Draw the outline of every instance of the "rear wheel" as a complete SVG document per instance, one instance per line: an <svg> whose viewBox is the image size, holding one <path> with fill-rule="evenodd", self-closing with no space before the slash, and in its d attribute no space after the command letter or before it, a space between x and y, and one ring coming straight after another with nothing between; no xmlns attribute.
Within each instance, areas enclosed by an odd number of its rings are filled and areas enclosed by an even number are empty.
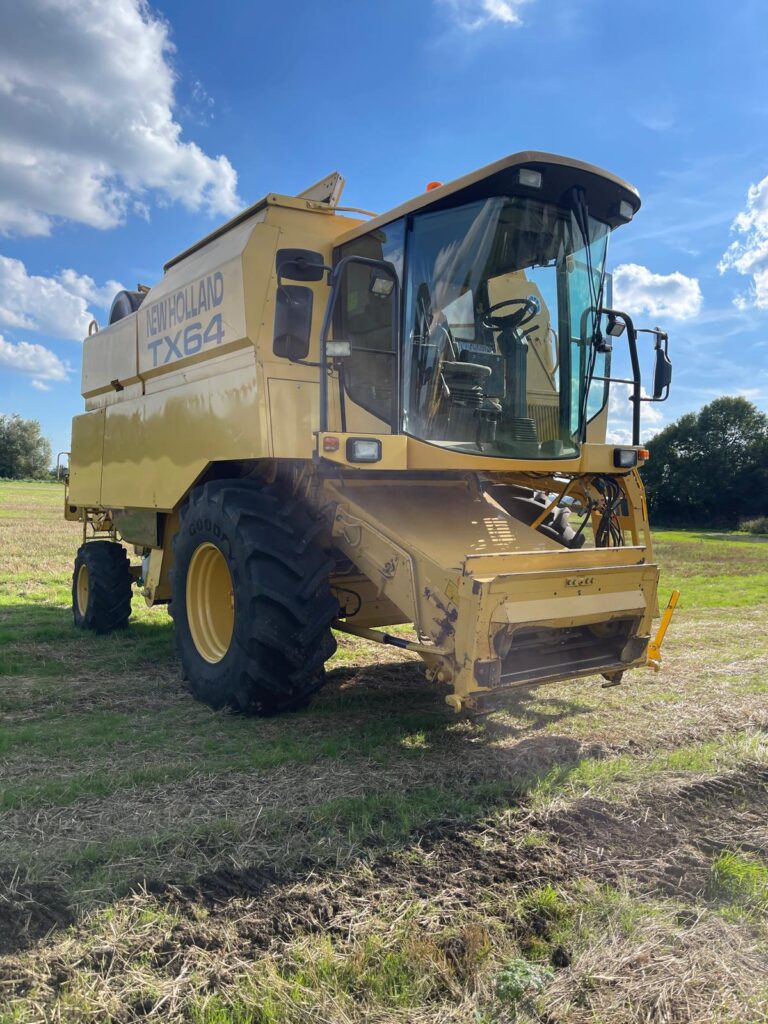
<svg viewBox="0 0 768 1024"><path fill-rule="evenodd" d="M103 633L125 628L131 614L131 593L132 579L128 557L122 545L111 541L93 541L80 546L75 561L72 586L72 598L74 622L77 627Z"/></svg>
<svg viewBox="0 0 768 1024"><path fill-rule="evenodd" d="M329 625L338 613L338 605L329 588L329 574L333 564L316 541L323 523L294 500L282 497L277 489L248 482L216 481L195 489L181 512L181 523L174 541L171 607L183 672L195 696L216 708L228 706L247 712L267 714L303 707L325 680L324 664L337 648Z"/></svg>

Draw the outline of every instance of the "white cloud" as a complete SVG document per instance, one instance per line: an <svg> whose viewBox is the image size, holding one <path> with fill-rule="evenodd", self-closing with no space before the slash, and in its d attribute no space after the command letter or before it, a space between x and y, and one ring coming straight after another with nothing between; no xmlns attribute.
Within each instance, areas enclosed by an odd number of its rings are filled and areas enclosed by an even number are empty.
<svg viewBox="0 0 768 1024"><path fill-rule="evenodd" d="M632 445L632 404L629 398L631 389L629 385L619 384L612 384L609 398L608 419L608 427L606 437L608 443L627 445ZM641 407L641 429L640 434L641 442L647 442L663 429L665 417L661 409L649 402L642 402ZM640 394L647 399L648 395L643 387Z"/></svg>
<svg viewBox="0 0 768 1024"><path fill-rule="evenodd" d="M634 115L641 125L655 132L666 132L675 126L675 119L673 115L663 109L638 111Z"/></svg>
<svg viewBox="0 0 768 1024"><path fill-rule="evenodd" d="M109 309L117 292L125 288L122 284L111 279L101 286L97 286L93 278L87 275L81 275L71 269L64 269L57 275L57 279L64 289L90 303L102 309Z"/></svg>
<svg viewBox="0 0 768 1024"><path fill-rule="evenodd" d="M0 255L0 325L37 331L57 337L80 340L86 335L89 323L93 318L88 304L104 309L109 307L115 294L124 286L112 280L98 287L92 278L70 269L65 269L55 277L29 275L23 261Z"/></svg>
<svg viewBox="0 0 768 1024"><path fill-rule="evenodd" d="M460 28L467 31L475 31L491 23L519 26L523 23L519 13L521 9L530 0L436 0L440 5L448 9L453 19Z"/></svg>
<svg viewBox="0 0 768 1024"><path fill-rule="evenodd" d="M703 299L698 279L689 277L677 271L666 275L653 273L642 265L630 263L621 265L615 269L613 277L613 300L616 307L632 314L645 314L682 320L694 317L700 312Z"/></svg>
<svg viewBox="0 0 768 1024"><path fill-rule="evenodd" d="M39 390L49 390L47 381L66 381L73 368L68 363L62 362L54 352L42 345L23 341L16 343L5 340L0 334L0 368L33 377L32 385Z"/></svg>
<svg viewBox="0 0 768 1024"><path fill-rule="evenodd" d="M168 59L173 51L167 23L151 11L146 0L23 0L4 21L0 41L0 215L0 231L28 235L48 235L54 219L63 218L106 229L121 223L129 212L145 213L150 199L181 202L186 208L230 215L239 208L236 173L226 156L209 157L198 145L181 139L181 126L174 119L174 74Z"/></svg>
<svg viewBox="0 0 768 1024"><path fill-rule="evenodd" d="M760 309L768 309L768 175L757 184L750 186L747 195L746 208L738 214L732 225L732 230L742 236L731 243L717 266L721 274L732 269L745 276L752 278L748 293L736 297L734 304L741 310L753 305Z"/></svg>

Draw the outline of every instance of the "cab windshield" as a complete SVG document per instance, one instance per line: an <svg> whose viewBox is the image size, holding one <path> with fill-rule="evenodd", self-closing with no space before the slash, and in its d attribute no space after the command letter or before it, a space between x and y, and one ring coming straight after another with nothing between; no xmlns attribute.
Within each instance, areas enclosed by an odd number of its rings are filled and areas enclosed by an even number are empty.
<svg viewBox="0 0 768 1024"><path fill-rule="evenodd" d="M526 198L494 197L457 208L414 216L407 239L405 267L405 303L401 372L402 430L416 438L462 452L516 458L564 458L576 455L585 425L606 403L606 384L596 380L587 393L588 379L609 376L604 355L596 354L593 344L594 310L605 304L602 292L609 227L586 214Z"/></svg>

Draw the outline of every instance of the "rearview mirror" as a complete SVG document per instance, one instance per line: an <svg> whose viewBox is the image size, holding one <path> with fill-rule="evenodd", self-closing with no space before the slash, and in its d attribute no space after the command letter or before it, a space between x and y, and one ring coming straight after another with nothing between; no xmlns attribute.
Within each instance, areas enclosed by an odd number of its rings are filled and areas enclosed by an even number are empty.
<svg viewBox="0 0 768 1024"><path fill-rule="evenodd" d="M654 373L653 400L664 400L668 395L672 377L672 364L659 338L657 342Z"/></svg>
<svg viewBox="0 0 768 1024"><path fill-rule="evenodd" d="M309 352L313 302L313 294L311 289L296 285L282 285L277 289L273 343L273 351L276 356L294 361L305 359Z"/></svg>
<svg viewBox="0 0 768 1024"><path fill-rule="evenodd" d="M309 282L321 281L327 268L321 253L305 249L279 249L276 254L276 269L278 277L294 281Z"/></svg>

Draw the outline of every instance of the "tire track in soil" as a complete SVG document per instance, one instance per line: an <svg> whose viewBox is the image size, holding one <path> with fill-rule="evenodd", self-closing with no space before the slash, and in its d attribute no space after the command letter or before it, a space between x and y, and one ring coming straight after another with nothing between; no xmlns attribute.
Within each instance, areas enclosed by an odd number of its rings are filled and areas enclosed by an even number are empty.
<svg viewBox="0 0 768 1024"><path fill-rule="evenodd" d="M259 951L303 933L319 932L347 936L357 915L393 893L432 900L452 914L461 907L474 908L480 896L497 887L517 886L524 890L548 883L558 884L585 877L600 881L616 881L622 876L667 895L704 896L711 855L730 845L768 855L768 766L746 765L735 771L667 790L665 794L652 791L623 805L583 797L564 812L539 818L521 815L508 824L477 823L469 826L436 822L415 834L409 851L380 855L368 865L280 878L262 868L240 871L226 869L201 876L194 885L177 887L163 882L148 885L150 893L181 911L193 904L204 904L211 920L236 916L244 945ZM532 849L522 843L534 828L550 840ZM415 849L422 853L418 861L411 856Z"/></svg>
<svg viewBox="0 0 768 1024"><path fill-rule="evenodd" d="M746 763L737 770L673 787L655 787L623 807L586 796L563 812L539 821L535 825L551 834L559 846L582 860L580 873L599 881L615 882L625 876L643 888L671 896L701 898L707 889L710 859L725 849L736 849L768 858L768 766Z"/></svg>
<svg viewBox="0 0 768 1024"><path fill-rule="evenodd" d="M223 948L220 924L236 922L244 955L259 953L302 934L322 932L347 937L355 920L386 899L428 899L451 917L461 908L474 909L480 897L512 885L523 891L548 883L561 884L583 878L612 883L625 877L645 890L672 896L705 897L710 858L724 848L738 848L768 857L768 766L747 763L737 770L687 784L652 788L622 804L584 796L564 810L548 815L530 815L523 810L505 823L437 821L414 833L409 848L338 869L306 864L301 871L282 873L261 864L242 870L225 868L201 875L192 885L150 880L144 887L149 895L186 919L163 938L165 951L184 947ZM72 920L63 891L54 886L8 887L0 888L0 954L18 951ZM535 830L546 841L532 848L523 842ZM203 905L207 911L204 921L196 921L192 907Z"/></svg>

